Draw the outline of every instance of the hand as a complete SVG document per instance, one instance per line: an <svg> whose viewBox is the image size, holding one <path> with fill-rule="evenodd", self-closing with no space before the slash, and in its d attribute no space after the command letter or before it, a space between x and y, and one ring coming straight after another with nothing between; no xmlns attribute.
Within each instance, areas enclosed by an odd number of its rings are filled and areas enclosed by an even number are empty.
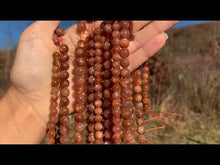
<svg viewBox="0 0 220 165"><path fill-rule="evenodd" d="M45 127L48 121L50 98L51 82L52 70L51 72L52 64L52 53L56 51L55 47L52 40L52 36L57 26L59 25L60 21L37 21L29 26L22 34L19 42L13 67L10 75L11 81L11 85L10 90L19 97L24 108L28 105L31 109L32 113L34 113L44 122L38 123L40 124L45 123ZM172 27L178 21L134 21L133 26L134 40L130 42L129 49L130 53L131 53L129 58L131 62L130 71L135 69L161 49L165 44L166 38L163 32ZM69 72L73 70L72 62L74 58L75 45L79 39L79 36L76 32L76 24L67 29L64 38L64 43L69 46L70 64ZM39 135L39 137L43 138L44 134ZM72 109L71 104L69 104L70 111ZM71 74L68 80L72 80ZM74 99L70 97L70 103ZM70 84L70 89L74 84Z"/></svg>

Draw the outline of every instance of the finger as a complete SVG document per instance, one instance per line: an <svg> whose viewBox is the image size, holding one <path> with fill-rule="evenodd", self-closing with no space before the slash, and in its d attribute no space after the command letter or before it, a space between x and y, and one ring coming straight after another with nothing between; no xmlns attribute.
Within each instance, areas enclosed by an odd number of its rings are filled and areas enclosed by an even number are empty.
<svg viewBox="0 0 220 165"><path fill-rule="evenodd" d="M133 21L133 31L134 33L140 30L144 27L151 23L153 21Z"/></svg>
<svg viewBox="0 0 220 165"><path fill-rule="evenodd" d="M139 67L142 64L156 53L164 46L166 41L168 37L166 33L162 32L164 33L159 34L155 36L149 41L143 45L143 47L139 49L135 52L133 53L129 56L129 60L132 61L131 65L129 67L130 70L132 71Z"/></svg>
<svg viewBox="0 0 220 165"><path fill-rule="evenodd" d="M132 53L136 51L136 50L140 48L147 42L152 38L157 35L167 30L177 23L179 21L153 21L147 26L143 29L142 30L135 33L134 34L134 41L131 41L129 47L129 51Z"/></svg>
<svg viewBox="0 0 220 165"><path fill-rule="evenodd" d="M42 30L48 31L52 32L57 28L61 21L37 21L33 24L35 24L35 26L37 26Z"/></svg>

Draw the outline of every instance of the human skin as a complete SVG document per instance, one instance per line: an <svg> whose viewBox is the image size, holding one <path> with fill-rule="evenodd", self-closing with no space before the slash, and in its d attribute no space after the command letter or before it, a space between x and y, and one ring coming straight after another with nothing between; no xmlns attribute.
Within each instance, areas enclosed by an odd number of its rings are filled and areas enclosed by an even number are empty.
<svg viewBox="0 0 220 165"><path fill-rule="evenodd" d="M10 75L11 85L6 93L0 101L0 144L36 144L40 143L45 135L49 118L50 91L51 87L51 78L52 74L51 70L52 66L52 54L56 49L53 43L52 38L55 29L59 25L60 21L36 21L25 30L20 37L13 66ZM133 21L133 28L134 40L130 42L129 48L130 54L129 59L131 62L129 69L134 70L160 50L165 45L167 37L164 32L179 21ZM65 31L64 42L69 46L70 66L69 71L74 70L71 62L74 58L74 52L76 44L80 37L76 32L76 25L73 25ZM72 111L71 103L69 104L70 114ZM74 102L74 98L70 98L70 102ZM70 89L73 85L71 81L70 81ZM70 74L69 81L71 78Z"/></svg>

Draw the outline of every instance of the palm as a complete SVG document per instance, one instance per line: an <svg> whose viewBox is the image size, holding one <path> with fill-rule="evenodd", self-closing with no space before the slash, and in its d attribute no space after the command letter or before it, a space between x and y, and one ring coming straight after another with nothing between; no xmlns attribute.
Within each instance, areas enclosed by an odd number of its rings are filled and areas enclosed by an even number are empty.
<svg viewBox="0 0 220 165"><path fill-rule="evenodd" d="M40 22L34 24L30 26L22 36L18 46L18 49L16 53L16 58L12 70L11 75L12 87L16 90L20 92L25 99L28 104L32 106L35 111L47 122L48 118L49 111L48 110L50 97L51 79L52 71L51 73L52 63L52 54L56 49L52 41L52 35L54 30L59 22L57 21L53 21L53 25L48 26L50 21ZM150 21L134 21L134 34L136 39L130 43L129 49L131 53L130 59L131 63L130 68L132 70L136 68L140 65L151 56L155 54L165 43L165 39L160 33L166 30L176 23L168 20L166 24L162 23L157 23L146 25ZM69 70L72 74L73 67L72 62L74 58L74 54L75 46L80 37L76 33L76 26L74 25L67 29L64 38L64 43L69 46L69 51L68 53L70 57L69 64L70 67ZM72 84L72 78L70 73L69 79ZM69 105L70 110L72 110L71 104ZM73 101L71 97L70 98L70 102ZM70 88L74 85L70 84Z"/></svg>

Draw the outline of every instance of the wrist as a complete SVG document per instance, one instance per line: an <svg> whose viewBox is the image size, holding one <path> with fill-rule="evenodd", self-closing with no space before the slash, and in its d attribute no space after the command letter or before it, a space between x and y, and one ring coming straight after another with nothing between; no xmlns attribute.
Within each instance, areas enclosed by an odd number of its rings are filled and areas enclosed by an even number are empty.
<svg viewBox="0 0 220 165"><path fill-rule="evenodd" d="M12 87L11 86L5 95L1 100L0 103L1 110L0 113L0 133L1 131L0 139L0 143L15 143L13 144L22 143L40 143L42 139L44 136L46 129L46 123L41 117L28 102L28 100L18 91L14 88Z"/></svg>

